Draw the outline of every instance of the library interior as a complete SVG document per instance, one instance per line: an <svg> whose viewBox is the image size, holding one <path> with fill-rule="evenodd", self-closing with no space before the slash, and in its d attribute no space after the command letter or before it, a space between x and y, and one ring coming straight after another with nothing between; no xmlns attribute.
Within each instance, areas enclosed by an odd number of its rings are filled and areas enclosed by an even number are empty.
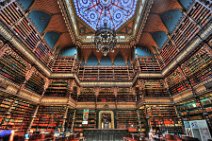
<svg viewBox="0 0 212 141"><path fill-rule="evenodd" d="M212 141L212 0L206 0L0 0L0 141Z"/></svg>

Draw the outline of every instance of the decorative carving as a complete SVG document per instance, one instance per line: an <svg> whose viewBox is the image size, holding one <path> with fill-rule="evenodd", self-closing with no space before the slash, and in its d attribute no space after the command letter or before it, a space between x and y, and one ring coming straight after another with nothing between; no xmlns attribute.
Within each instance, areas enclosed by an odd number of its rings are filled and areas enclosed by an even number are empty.
<svg viewBox="0 0 212 141"><path fill-rule="evenodd" d="M27 66L29 64L23 59L13 50L11 48L8 44L3 44L5 45L1 48L0 49L0 58L1 58L7 55L10 55L17 60L21 62L25 65Z"/></svg>
<svg viewBox="0 0 212 141"><path fill-rule="evenodd" d="M8 86L8 85L5 80L1 80L0 78L0 88L6 89Z"/></svg>
<svg viewBox="0 0 212 141"><path fill-rule="evenodd" d="M8 44L5 44L0 50L0 58L2 58L5 54L9 54L7 55L11 54L12 50Z"/></svg>
<svg viewBox="0 0 212 141"><path fill-rule="evenodd" d="M116 98L118 93L118 88L116 86L114 89L114 92L113 92L115 96Z"/></svg>
<svg viewBox="0 0 212 141"><path fill-rule="evenodd" d="M31 67L31 69L27 71L27 74L26 72L25 77L26 81L28 81L31 77L33 74L34 72L35 74L36 68L35 67Z"/></svg>
<svg viewBox="0 0 212 141"><path fill-rule="evenodd" d="M78 87L77 92L78 97L81 93L81 89L83 88Z"/></svg>
<svg viewBox="0 0 212 141"><path fill-rule="evenodd" d="M45 83L44 85L44 89L45 91L48 87L50 83L49 79L48 78L44 78Z"/></svg>
<svg viewBox="0 0 212 141"><path fill-rule="evenodd" d="M113 111L100 111L99 114L99 129L114 129L114 115Z"/></svg>
<svg viewBox="0 0 212 141"><path fill-rule="evenodd" d="M68 83L70 83L69 87L69 91L72 92L73 92L73 88L75 83L74 80L72 80Z"/></svg>
<svg viewBox="0 0 212 141"><path fill-rule="evenodd" d="M99 87L97 88L95 88L95 96L98 97L100 89Z"/></svg>
<svg viewBox="0 0 212 141"><path fill-rule="evenodd" d="M3 47L4 43L1 39L0 42L0 48Z"/></svg>

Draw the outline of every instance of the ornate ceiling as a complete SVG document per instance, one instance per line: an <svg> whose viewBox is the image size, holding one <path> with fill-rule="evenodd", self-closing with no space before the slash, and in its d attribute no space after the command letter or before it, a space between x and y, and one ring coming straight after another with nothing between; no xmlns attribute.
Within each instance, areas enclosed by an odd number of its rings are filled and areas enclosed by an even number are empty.
<svg viewBox="0 0 212 141"><path fill-rule="evenodd" d="M155 49L160 49L169 38L170 34L174 31L183 17L183 12L189 9L192 4L192 0L17 0L27 15L49 46L51 48L58 51L64 48L78 46L81 48L81 55L84 56L84 60L89 60L89 57L93 55L96 57L99 63L103 55L96 52L93 42L93 38L97 25L103 21L101 20L95 20L99 18L111 19L112 23L108 24L116 29L118 38L118 42L115 53L108 55L111 60L116 60L117 56L122 56L126 63L132 57L133 51L132 47L137 46L149 49L153 53L155 53ZM103 6L108 10L104 10Z"/></svg>
<svg viewBox="0 0 212 141"><path fill-rule="evenodd" d="M94 38L95 30L100 27L104 26L105 22L108 27L116 29L117 34L118 44L121 44L129 47L131 42L133 42L136 35L140 26L143 15L145 5L151 1L147 2L144 0L63 0L65 1L60 1L59 5L60 5L61 9L64 14L67 26L71 29L72 33L70 34L74 34L74 39L72 39L76 41L76 44L82 48L94 48L93 40ZM118 45L118 49L120 46Z"/></svg>
<svg viewBox="0 0 212 141"><path fill-rule="evenodd" d="M95 30L98 28L100 28L106 26L109 28L117 30L120 27L124 24L130 19L134 16L136 8L137 0L121 0L123 1L115 0L74 0L74 6L78 17L79 17L93 29Z"/></svg>

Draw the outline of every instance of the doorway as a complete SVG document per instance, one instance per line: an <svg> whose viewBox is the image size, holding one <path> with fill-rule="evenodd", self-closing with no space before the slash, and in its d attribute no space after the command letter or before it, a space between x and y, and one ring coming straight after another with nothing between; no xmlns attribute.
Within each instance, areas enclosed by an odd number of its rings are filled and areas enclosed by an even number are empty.
<svg viewBox="0 0 212 141"><path fill-rule="evenodd" d="M99 129L114 129L114 115L113 111L100 111L99 114Z"/></svg>

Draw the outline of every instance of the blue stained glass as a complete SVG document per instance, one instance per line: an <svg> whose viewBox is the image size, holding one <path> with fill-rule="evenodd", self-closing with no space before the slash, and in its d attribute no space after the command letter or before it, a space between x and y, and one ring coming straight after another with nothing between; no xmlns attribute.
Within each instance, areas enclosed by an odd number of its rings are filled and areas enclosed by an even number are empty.
<svg viewBox="0 0 212 141"><path fill-rule="evenodd" d="M131 18L134 16L136 8L136 5L138 0L74 0L74 4L76 11L77 15L86 23L95 30L100 27L106 26L105 25L106 22L107 27L110 28L117 30L120 27Z"/></svg>

